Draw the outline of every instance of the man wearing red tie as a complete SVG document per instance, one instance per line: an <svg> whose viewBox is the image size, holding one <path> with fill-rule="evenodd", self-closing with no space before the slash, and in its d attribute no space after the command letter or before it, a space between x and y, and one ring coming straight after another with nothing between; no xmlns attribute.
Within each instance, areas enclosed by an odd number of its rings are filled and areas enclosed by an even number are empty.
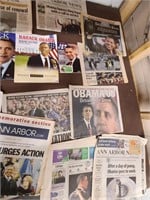
<svg viewBox="0 0 150 200"><path fill-rule="evenodd" d="M50 52L51 50L48 44L48 43L43 42L41 43L40 43L39 47L39 51L41 52L40 54L29 57L27 64L28 67L42 67L50 69L58 69L58 64L56 60L50 56Z"/></svg>

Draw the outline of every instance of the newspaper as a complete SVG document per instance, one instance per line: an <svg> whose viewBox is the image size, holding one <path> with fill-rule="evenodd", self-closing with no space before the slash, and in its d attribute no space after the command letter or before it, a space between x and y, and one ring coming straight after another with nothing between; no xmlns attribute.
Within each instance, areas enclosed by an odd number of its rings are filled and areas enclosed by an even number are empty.
<svg viewBox="0 0 150 200"><path fill-rule="evenodd" d="M61 200L82 199L91 199L92 177L93 167L94 151L96 143L96 138L94 135L93 137L76 140L69 141L57 144L52 144L51 146L50 153L45 172L45 177L43 178L44 184L43 182L43 187L41 191L41 199ZM76 198L73 198L73 194L77 192L79 193L81 192L77 188L77 179L82 178L80 177L85 177L86 191L85 196L86 194L86 198L81 197L81 193L80 196L76 196ZM48 176L46 175L49 174Z"/></svg>
<svg viewBox="0 0 150 200"><path fill-rule="evenodd" d="M112 57L100 53L92 52L85 51L82 43L78 43L79 57L81 65L81 69L83 82L83 85L100 85L119 84L128 83L128 80L125 68L124 62L122 56L118 56Z"/></svg>
<svg viewBox="0 0 150 200"><path fill-rule="evenodd" d="M127 83L128 80L122 56L126 56L126 52L123 34L120 21L114 21L96 17L84 14L81 15L82 38L83 44L79 44L79 55L81 62L81 67L83 79L83 85L95 85L112 84L116 84Z"/></svg>
<svg viewBox="0 0 150 200"><path fill-rule="evenodd" d="M119 133L123 131L122 115L121 114L119 95L117 86L80 86L76 86L70 85L69 90L69 98L71 118L71 130L73 134L73 137L76 138L88 137L92 135L99 135L103 133Z"/></svg>
<svg viewBox="0 0 150 200"><path fill-rule="evenodd" d="M76 34L81 34L81 29L80 16L81 12L87 13L86 5L86 1L84 0L78 0L74 1L70 0L65 0L61 1L57 0L36 0L36 13L37 29L47 30L51 31L62 32L66 32Z"/></svg>
<svg viewBox="0 0 150 200"><path fill-rule="evenodd" d="M110 54L112 55L112 59L115 59L115 55L119 55L126 56L126 50L125 45L122 28L121 27L121 22L117 21L109 20L102 18L100 18L89 15L82 13L81 18L82 35L82 39L84 46L84 48L86 51L99 53L99 56L102 55L106 57L110 56ZM108 36L110 40L105 40L107 39Z"/></svg>
<svg viewBox="0 0 150 200"><path fill-rule="evenodd" d="M45 118L50 120L54 120L55 122L55 126L53 135L52 140L53 143L68 140L72 137L71 133L70 122L70 118L69 99L68 90L69 89L65 88L63 89L59 89L47 90L30 92L18 93L14 93L4 94L3 108L3 112L5 112L9 114L12 114L24 116L29 116ZM38 111L33 114L32 114L30 110L34 108L32 107L36 107Z"/></svg>
<svg viewBox="0 0 150 200"><path fill-rule="evenodd" d="M58 83L59 81L58 57L57 54L57 35L55 34L46 35L28 34L17 33L5 32L0 32L0 38L4 40L10 40L14 43L15 49L14 56L12 57L14 68L14 82L27 83ZM45 65L45 57L47 60L47 66L43 66Z"/></svg>
<svg viewBox="0 0 150 200"><path fill-rule="evenodd" d="M144 136L147 140L146 150L147 154L147 175L148 173L147 178L147 184L149 189L150 187L150 120L149 116L148 118L146 114L145 116L143 115L141 116L142 122L142 123L144 131Z"/></svg>
<svg viewBox="0 0 150 200"><path fill-rule="evenodd" d="M31 1L27 0L16 0L18 1L10 0L1 0L0 3L0 8L1 12L0 19L0 31L17 32L32 33L32 14Z"/></svg>
<svg viewBox="0 0 150 200"><path fill-rule="evenodd" d="M5 199L12 199L18 196L28 196L28 199L30 199L30 196L39 194L41 186L41 179L43 175L45 164L47 157L48 150L52 141L52 135L54 126L54 122L49 120L45 120L12 115L7 114L3 113L0 113L0 119L1 123L0 130L0 151L1 173L1 187L0 198Z"/></svg>
<svg viewBox="0 0 150 200"><path fill-rule="evenodd" d="M108 134L98 138L96 149L95 147L94 162L93 171L92 194L92 199L97 200L101 199L102 200L124 200L122 199L131 200L135 200L142 196L146 188L146 179L145 156L145 147L147 140L138 136L125 135L117 134Z"/></svg>
<svg viewBox="0 0 150 200"><path fill-rule="evenodd" d="M80 61L78 54L78 49L77 44L72 43L60 42L58 44L58 53L59 67L60 73L66 73L81 72L81 68Z"/></svg>

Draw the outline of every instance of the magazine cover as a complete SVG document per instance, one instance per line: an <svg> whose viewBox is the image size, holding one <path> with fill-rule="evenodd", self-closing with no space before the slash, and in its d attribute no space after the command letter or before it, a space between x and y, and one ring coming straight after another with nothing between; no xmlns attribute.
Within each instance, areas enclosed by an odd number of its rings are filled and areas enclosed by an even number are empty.
<svg viewBox="0 0 150 200"><path fill-rule="evenodd" d="M14 79L14 82L27 83L59 83L58 55L57 57L57 38L56 34L46 35L27 34L17 33L4 32L0 32L0 43L4 50L9 48L9 53L7 50L7 55L3 55L1 59L2 59L1 63L3 68L2 73L2 79Z"/></svg>
<svg viewBox="0 0 150 200"><path fill-rule="evenodd" d="M0 151L1 173L1 185L0 198L5 199L14 199L14 197L25 196L27 200L34 195L39 194L41 186L41 178L43 174L47 157L48 150L52 141L52 137L54 125L53 121L47 120L37 119L0 113L0 119L1 123L0 130Z"/></svg>
<svg viewBox="0 0 150 200"><path fill-rule="evenodd" d="M80 61L78 53L78 49L77 44L72 44L64 42L59 42L58 45L58 51L59 67L60 73L66 73L81 72L81 68Z"/></svg>
<svg viewBox="0 0 150 200"><path fill-rule="evenodd" d="M108 199L106 200L127 199L135 199L140 200L144 193L146 189L146 167L145 146L148 140L135 135L108 134L106 135L102 135L102 137L99 137L97 143L95 150L94 159L93 173L92 192L92 200L103 200Z"/></svg>
<svg viewBox="0 0 150 200"><path fill-rule="evenodd" d="M3 112L10 114L25 116L28 116L44 118L55 121L55 126L53 135L52 140L53 143L68 140L72 137L71 133L70 122L70 118L69 99L68 90L69 89L65 88L64 89L46 90L42 91L18 93L14 93L4 94Z"/></svg>
<svg viewBox="0 0 150 200"><path fill-rule="evenodd" d="M122 115L121 114L119 95L117 86L74 86L70 85L69 90L69 98L71 114L71 129L74 138L78 138L89 137L93 135L100 135L104 133L119 133L123 131Z"/></svg>
<svg viewBox="0 0 150 200"><path fill-rule="evenodd" d="M53 200L64 200L91 199L92 191L91 192L92 186L92 179L94 152L95 147L96 143L96 138L94 135L93 137L76 140L69 141L57 144L52 144L49 155L45 172L45 176L43 180L44 181L43 186L41 192L41 199L46 200L50 199Z"/></svg>
<svg viewBox="0 0 150 200"><path fill-rule="evenodd" d="M31 1L25 0L19 0L13 1L15 0L1 0L0 3L1 14L0 15L0 23L1 21L0 31L5 32L3 31L12 32L17 32L32 33L32 22Z"/></svg>
<svg viewBox="0 0 150 200"><path fill-rule="evenodd" d="M37 29L53 31L59 32L63 32L80 35L81 33L81 27L80 16L81 12L87 13L86 5L86 1L84 0L78 0L74 1L70 0L57 1L51 0L36 0L36 15Z"/></svg>
<svg viewBox="0 0 150 200"><path fill-rule="evenodd" d="M106 56L103 54L89 51L85 51L82 43L78 43L79 57L81 65L81 69L83 82L83 85L109 85L128 83L128 80L125 68L124 62L122 56Z"/></svg>

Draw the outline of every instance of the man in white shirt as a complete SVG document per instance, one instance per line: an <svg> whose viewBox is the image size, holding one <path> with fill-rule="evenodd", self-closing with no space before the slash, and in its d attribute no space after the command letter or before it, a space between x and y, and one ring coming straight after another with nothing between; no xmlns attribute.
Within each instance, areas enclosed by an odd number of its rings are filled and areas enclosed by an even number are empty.
<svg viewBox="0 0 150 200"><path fill-rule="evenodd" d="M48 43L44 42L43 42L41 43L40 43L39 47L39 51L42 53L29 57L29 58L27 62L27 66L30 67L43 67L49 69L57 69L58 71L58 64L56 60L50 56L50 52L51 50Z"/></svg>
<svg viewBox="0 0 150 200"><path fill-rule="evenodd" d="M11 39L5 38L0 38L0 65L1 79L13 79L14 77L14 66L15 64L13 60L13 57L15 53L15 44Z"/></svg>

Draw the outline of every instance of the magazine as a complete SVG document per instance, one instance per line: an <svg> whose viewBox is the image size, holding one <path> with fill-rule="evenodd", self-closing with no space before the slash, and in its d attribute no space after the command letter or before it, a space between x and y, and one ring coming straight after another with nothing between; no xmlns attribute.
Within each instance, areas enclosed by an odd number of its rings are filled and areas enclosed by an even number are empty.
<svg viewBox="0 0 150 200"><path fill-rule="evenodd" d="M31 1L25 0L16 0L18 1L10 0L1 0L0 3L0 7L1 11L0 20L1 23L0 30L2 32L6 31L11 32L19 32L28 33L32 33L32 14L31 9L32 11L31 5Z"/></svg>
<svg viewBox="0 0 150 200"><path fill-rule="evenodd" d="M132 135L110 134L102 135L102 137L99 137L95 150L94 159L93 173L92 192L92 199L97 200L101 199L101 200L132 199L138 199L143 195L146 188L146 178L145 151L145 147L147 140L138 136Z"/></svg>
<svg viewBox="0 0 150 200"><path fill-rule="evenodd" d="M36 13L37 29L53 31L60 32L64 32L76 34L81 34L81 29L80 16L81 12L87 13L86 6L86 1L84 0L78 0L74 1L70 0L57 1L49 0L37 0L36 3Z"/></svg>
<svg viewBox="0 0 150 200"><path fill-rule="evenodd" d="M8 199L12 199L18 196L26 196L29 200L32 195L39 194L41 187L41 182L45 168L45 164L47 157L48 150L52 141L52 137L54 125L54 122L49 120L45 120L13 115L2 113L0 113L0 119L1 123L0 130L0 151L1 173L1 187L0 198Z"/></svg>
<svg viewBox="0 0 150 200"><path fill-rule="evenodd" d="M103 55L100 53L85 51L82 43L78 43L79 57L81 65L81 69L83 82L83 85L110 85L127 83L129 81L128 80L123 59L122 56L119 56L111 57Z"/></svg>
<svg viewBox="0 0 150 200"><path fill-rule="evenodd" d="M6 66L9 68L4 68L5 71L2 71L2 78L4 78L8 79L14 78L14 82L25 83L58 83L59 81L59 75L57 49L57 38L56 34L46 35L26 34L18 33L4 32L0 32L0 42L6 43L10 45L11 51L11 57L9 63L5 61L6 62L2 64L8 64L6 63L10 64Z"/></svg>
<svg viewBox="0 0 150 200"><path fill-rule="evenodd" d="M75 198L77 199L84 199L79 188L79 184L78 187L76 183L81 181L81 179L85 179L86 191L85 196L86 194L86 199L91 199L92 191L91 192L92 186L92 179L94 152L95 147L96 143L96 138L94 135L93 137L76 140L69 141L57 144L52 144L51 147L49 157L46 168L45 172L45 176L43 179L44 183L41 192L41 199L61 200L65 200L70 199L70 200L75 199L74 196L78 193L80 195Z"/></svg>
<svg viewBox="0 0 150 200"><path fill-rule="evenodd" d="M74 138L78 138L87 137L94 135L99 135L105 133L119 133L123 131L123 125L121 112L120 105L119 95L117 86L81 86L77 85L77 86L70 85L69 90L69 98L71 117L71 129Z"/></svg>
<svg viewBox="0 0 150 200"><path fill-rule="evenodd" d="M77 44L73 44L64 42L59 42L58 45L58 53L59 67L60 73L66 73L81 72L81 68L80 61L78 54L78 49Z"/></svg>
<svg viewBox="0 0 150 200"><path fill-rule="evenodd" d="M18 93L14 93L4 94L3 111L9 114L19 115L24 116L28 116L44 118L55 121L55 126L53 135L52 140L53 143L68 140L72 138L70 124L70 118L69 99L68 90L69 89L66 88L62 89L58 89L39 91L30 92ZM30 111L34 109L36 108L35 112L33 113Z"/></svg>

